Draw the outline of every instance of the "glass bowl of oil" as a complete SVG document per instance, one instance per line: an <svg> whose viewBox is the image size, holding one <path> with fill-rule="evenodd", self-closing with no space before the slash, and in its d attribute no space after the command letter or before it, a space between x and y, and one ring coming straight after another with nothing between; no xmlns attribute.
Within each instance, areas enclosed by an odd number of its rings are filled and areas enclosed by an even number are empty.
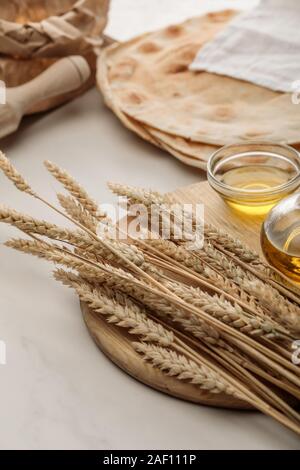
<svg viewBox="0 0 300 470"><path fill-rule="evenodd" d="M279 202L269 213L262 226L261 235L261 244L262 250L267 261L282 273L294 281L300 283L300 193L296 193Z"/></svg>
<svg viewBox="0 0 300 470"><path fill-rule="evenodd" d="M280 200L292 193L300 186L300 155L295 149L287 145L269 142L247 142L240 144L234 144L221 148L212 155L208 163L207 177L210 185L227 203L231 208L249 215L265 215Z"/></svg>

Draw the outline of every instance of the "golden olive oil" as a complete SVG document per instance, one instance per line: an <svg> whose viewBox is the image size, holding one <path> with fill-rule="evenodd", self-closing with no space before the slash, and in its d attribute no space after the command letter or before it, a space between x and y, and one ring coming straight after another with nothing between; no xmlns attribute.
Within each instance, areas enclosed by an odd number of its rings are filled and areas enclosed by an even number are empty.
<svg viewBox="0 0 300 470"><path fill-rule="evenodd" d="M267 224L263 224L261 235L261 244L264 255L269 263L272 265L285 275L300 284L300 220L299 215L290 221L289 225L281 224L279 219L277 226L272 226L271 231Z"/></svg>
<svg viewBox="0 0 300 470"><path fill-rule="evenodd" d="M285 194L277 194L265 201L263 191L274 189L287 183L291 178L291 174L285 170L276 166L258 165L246 165L234 168L230 168L218 176L219 181L229 186L234 190L241 190L251 194L251 203L247 197L241 199L241 193L235 200L234 191L226 201L230 206L236 210L241 211L249 215L263 215L269 212L270 210Z"/></svg>

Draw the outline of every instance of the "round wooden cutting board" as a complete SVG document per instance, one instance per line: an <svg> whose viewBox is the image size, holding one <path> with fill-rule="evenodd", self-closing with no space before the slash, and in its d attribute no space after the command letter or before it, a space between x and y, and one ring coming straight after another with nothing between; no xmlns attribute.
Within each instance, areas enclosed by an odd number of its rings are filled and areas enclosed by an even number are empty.
<svg viewBox="0 0 300 470"><path fill-rule="evenodd" d="M159 370L144 362L141 356L135 352L130 343L133 339L132 335L126 334L125 329L111 325L97 315L85 304L81 302L81 308L86 325L93 339L104 354L118 366L128 374L147 385L172 396L196 403L218 407L238 409L251 409L249 405L237 399L224 394L212 394L193 385L165 375ZM247 217L243 218L232 212L207 184L207 181L189 187L180 189L171 194L175 202L188 203L205 203L205 218L207 222L226 229L229 233L247 243L250 247L259 251L259 238L261 219Z"/></svg>

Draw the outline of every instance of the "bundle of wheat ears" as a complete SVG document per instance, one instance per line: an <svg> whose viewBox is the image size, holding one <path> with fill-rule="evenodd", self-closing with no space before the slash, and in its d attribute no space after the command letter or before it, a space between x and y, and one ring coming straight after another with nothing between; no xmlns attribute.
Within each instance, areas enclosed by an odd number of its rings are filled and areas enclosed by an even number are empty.
<svg viewBox="0 0 300 470"><path fill-rule="evenodd" d="M300 397L300 369L291 359L293 342L299 338L300 326L300 297L296 288L280 277L253 252L238 241L209 225L204 225L204 247L197 250L188 249L189 241L175 237L177 219L165 196L156 192L109 183L110 189L118 195L126 196L130 203L141 203L149 208L154 204L173 221L169 240L158 237L132 238L127 242L111 238L109 229L98 234L97 225L111 223L88 193L66 172L50 162L45 162L46 168L63 186L69 194L57 194L60 206L56 207L35 192L4 155L0 153L0 168L19 190L40 201L74 223L74 229L60 227L1 206L0 221L14 226L27 236L23 238L9 240L6 245L15 249L53 262L58 266L54 273L55 279L74 289L82 302L86 303L97 316L105 318L107 322L117 325L132 337L132 348L154 367L179 380L190 383L213 394L227 394L268 415L300 435L300 415L297 411Z"/></svg>

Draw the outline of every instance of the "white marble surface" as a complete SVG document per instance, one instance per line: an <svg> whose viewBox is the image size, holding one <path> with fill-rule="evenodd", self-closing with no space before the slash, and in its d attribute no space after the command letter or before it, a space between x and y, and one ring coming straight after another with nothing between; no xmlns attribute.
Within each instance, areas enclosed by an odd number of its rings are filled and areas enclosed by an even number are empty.
<svg viewBox="0 0 300 470"><path fill-rule="evenodd" d="M300 445L297 437L274 422L258 413L233 412L197 406L165 396L133 380L108 361L97 348L89 336L83 323L77 299L73 294L52 280L50 266L43 262L14 252L2 246L0 250L0 339L7 343L7 366L0 365L0 449L7 449L203 449L296 449ZM202 175L195 170L184 166L171 157L148 145L126 131L104 106L96 90L92 90L81 98L51 113L27 122L18 134L2 141L1 147L37 190L54 202L56 185L43 168L42 161L49 158L67 169L84 184L88 186L95 197L106 203L112 200L104 185L107 179L139 185L149 185L161 190L169 190L198 181ZM114 0L109 30L125 36L141 29L141 22L147 21L146 27L150 27L196 13L205 2L195 1ZM48 210L38 203L19 193L0 175L0 202L40 217L48 217ZM4 242L14 231L6 226L0 226L0 242ZM215 7L223 4L251 4L255 2L208 2ZM118 25L124 16L126 25L122 33ZM152 10L155 3L160 4L160 12ZM131 9L134 27L129 27ZM61 222L59 218L52 214L51 220Z"/></svg>

